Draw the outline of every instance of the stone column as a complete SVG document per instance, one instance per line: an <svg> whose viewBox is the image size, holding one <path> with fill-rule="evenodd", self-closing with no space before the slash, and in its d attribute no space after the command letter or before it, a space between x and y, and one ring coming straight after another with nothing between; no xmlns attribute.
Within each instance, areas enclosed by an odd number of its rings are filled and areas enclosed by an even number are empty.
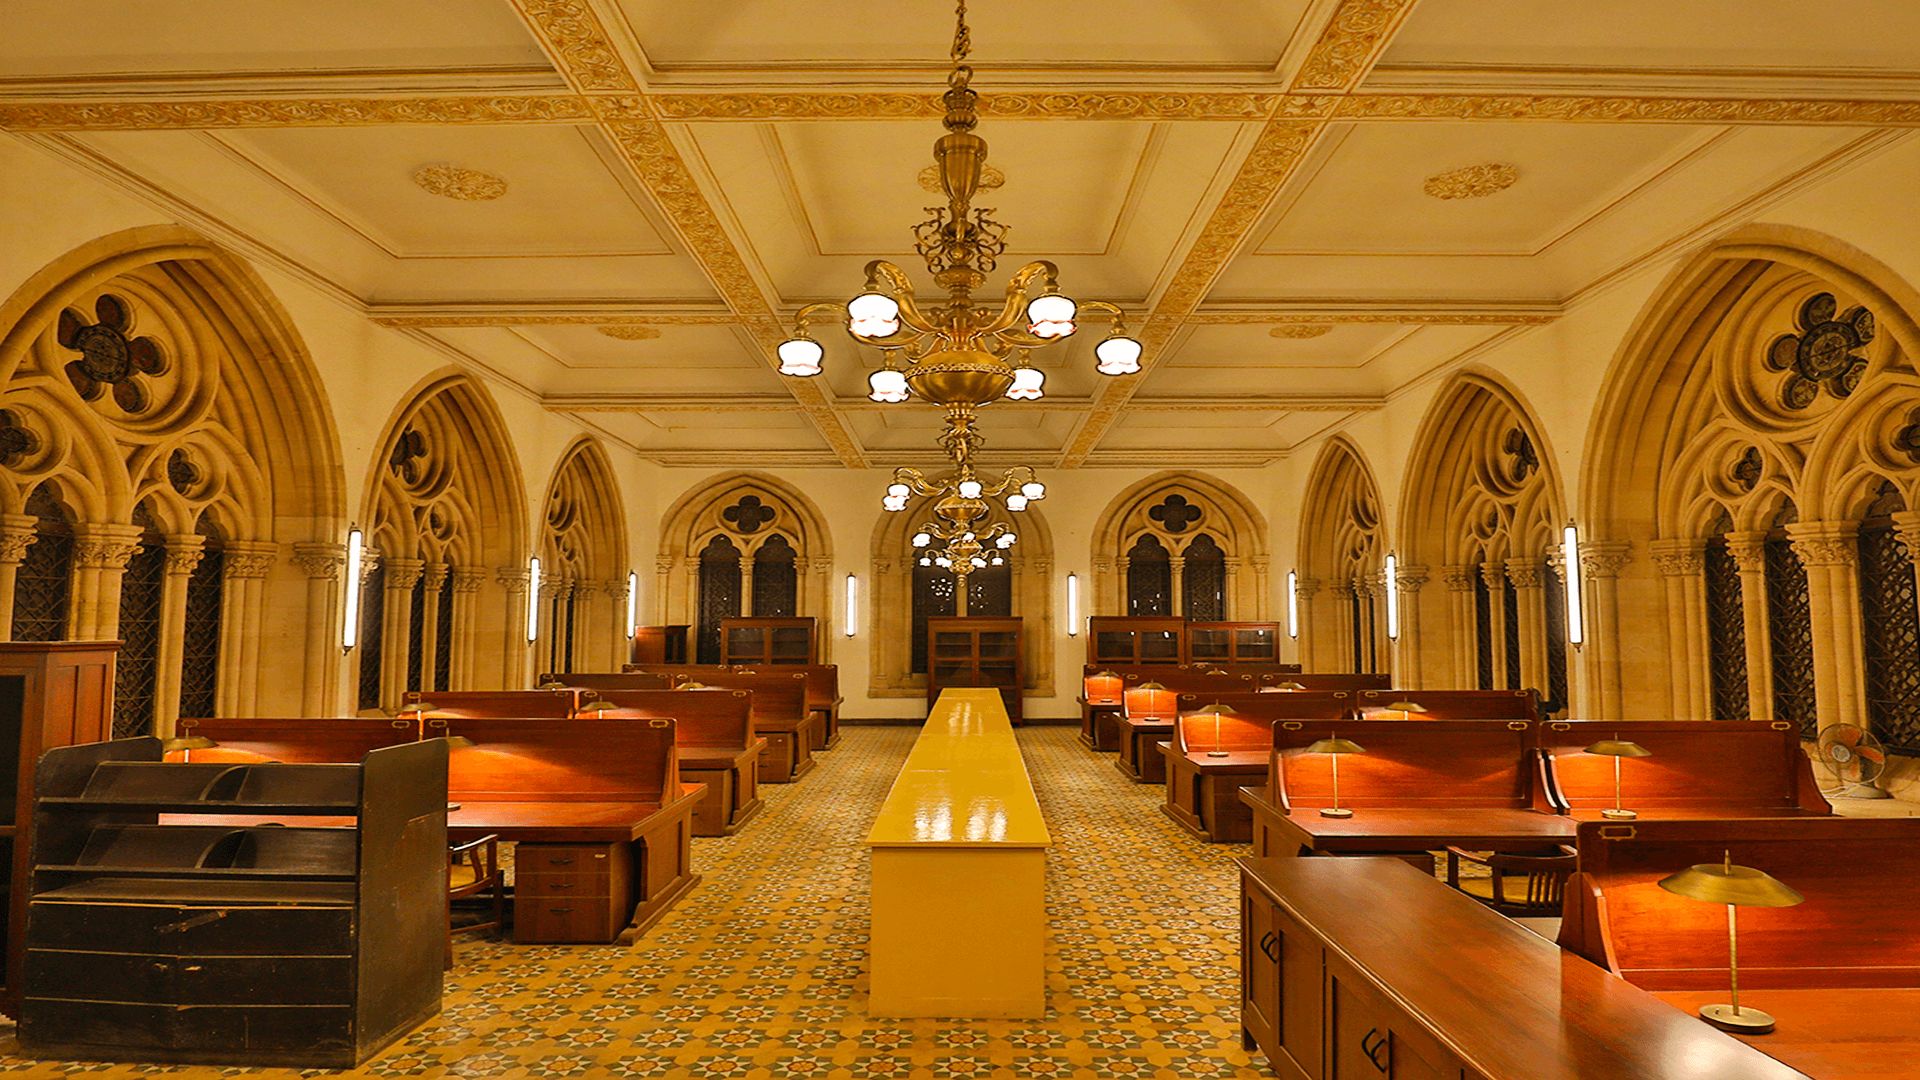
<svg viewBox="0 0 1920 1080"><path fill-rule="evenodd" d="M1241 596L1242 571L1245 560L1237 557L1228 557L1223 560L1223 572L1224 620L1235 620L1241 618L1242 613L1254 612L1258 608L1252 597ZM1250 615L1246 618L1255 618Z"/></svg>
<svg viewBox="0 0 1920 1080"><path fill-rule="evenodd" d="M910 685L911 680L908 632L910 625L912 560L882 556L873 559L871 564L874 578L867 624L868 631L869 685L876 688L899 689Z"/></svg>
<svg viewBox="0 0 1920 1080"><path fill-rule="evenodd" d="M183 683L184 627L189 579L203 558L205 537L197 534L170 534L164 537L165 565L162 586L155 668L153 733L162 739L172 737L179 716ZM223 621L229 599L222 593ZM225 660L225 643L223 639L221 660Z"/></svg>
<svg viewBox="0 0 1920 1080"><path fill-rule="evenodd" d="M1053 681L1054 658L1053 611L1051 587L1053 558L1045 555L1015 557L1010 554L1009 559L1016 582L1022 583L1017 595L1025 596L1025 610L1015 613L1022 615L1027 632L1022 635L1025 658L1026 689L1033 693L1050 695L1055 692Z"/></svg>
<svg viewBox="0 0 1920 1080"><path fill-rule="evenodd" d="M1676 719L1711 719L1711 678L1706 613L1705 538L1680 538L1657 540L1649 543L1649 554L1664 580L1667 616L1666 633L1674 675L1670 708Z"/></svg>
<svg viewBox="0 0 1920 1080"><path fill-rule="evenodd" d="M1618 573L1631 559L1631 544L1627 541L1588 541L1581 544L1579 553L1583 579L1591 585L1582 592L1588 603L1587 640L1597 642L1594 678L1598 690L1594 695L1596 719L1621 719L1623 704L1623 660L1619 621Z"/></svg>
<svg viewBox="0 0 1920 1080"><path fill-rule="evenodd" d="M627 616L628 582L623 578L603 583L601 591L607 603L607 612L601 622L604 632L596 651L592 653L593 670L600 670L604 664L604 670L618 672L628 656L628 639L626 634Z"/></svg>
<svg viewBox="0 0 1920 1080"><path fill-rule="evenodd" d="M638 620L642 624L665 625L672 622L669 605L671 584L677 560L669 556L656 556L656 586L654 591L655 613L650 621L642 611Z"/></svg>
<svg viewBox="0 0 1920 1080"><path fill-rule="evenodd" d="M1447 608L1449 627L1448 647L1452 658L1453 677L1450 685L1457 688L1472 688L1477 686L1477 628L1473 589L1474 567L1468 564L1445 565L1441 569L1441 579L1448 593Z"/></svg>
<svg viewBox="0 0 1920 1080"><path fill-rule="evenodd" d="M1774 714L1771 645L1767 605L1768 593L1765 574L1764 532L1727 534L1728 551L1735 564L1741 585L1743 628L1747 664L1749 715L1753 721L1772 721Z"/></svg>
<svg viewBox="0 0 1920 1080"><path fill-rule="evenodd" d="M478 689L480 680L476 677L476 651L479 638L479 600L487 573L483 568L458 566L453 568L453 652L449 680L450 688L455 690Z"/></svg>
<svg viewBox="0 0 1920 1080"><path fill-rule="evenodd" d="M0 641L12 641L11 619L15 604L17 571L29 546L37 540L37 516L23 514L0 515Z"/></svg>
<svg viewBox="0 0 1920 1080"><path fill-rule="evenodd" d="M1253 617L1255 621L1266 620L1272 607L1270 567L1270 559L1266 556L1252 556L1244 561L1253 568L1253 591L1254 603L1252 607ZM1228 570L1229 581L1233 581L1236 570L1230 559Z"/></svg>
<svg viewBox="0 0 1920 1080"><path fill-rule="evenodd" d="M1817 716L1821 728L1837 722L1867 726L1864 679L1865 663L1859 592L1857 522L1801 522L1785 526L1793 549L1807 570Z"/></svg>
<svg viewBox="0 0 1920 1080"><path fill-rule="evenodd" d="M407 664L409 648L412 588L424 572L424 560L409 558L390 558L385 561L381 671L381 708L391 713L401 706L407 688Z"/></svg>
<svg viewBox="0 0 1920 1080"><path fill-rule="evenodd" d="M68 621L70 640L111 640L119 638L119 607L121 583L126 565L139 548L140 528L130 525L85 523L74 526L74 571L71 589L71 616Z"/></svg>
<svg viewBox="0 0 1920 1080"><path fill-rule="evenodd" d="M1488 561L1479 565L1477 569L1489 595L1489 630L1492 664L1492 689L1507 687L1506 620L1504 599L1505 569L1501 562Z"/></svg>
<svg viewBox="0 0 1920 1080"><path fill-rule="evenodd" d="M1184 556L1172 555L1169 559L1170 578L1169 583L1169 598L1171 614L1185 617L1184 600Z"/></svg>
<svg viewBox="0 0 1920 1080"><path fill-rule="evenodd" d="M1513 584L1516 595L1516 611L1519 623L1520 665L1519 679L1520 687L1536 689L1544 700L1548 695L1545 652L1547 648L1542 567L1538 560L1521 557L1505 560L1506 578Z"/></svg>
<svg viewBox="0 0 1920 1080"><path fill-rule="evenodd" d="M495 580L504 594L506 615L501 638L501 666L498 672L499 686L508 689L526 688L531 682L529 667L532 661L533 650L526 638L529 604L537 604L540 599L529 590L528 574L524 568L508 566L497 569ZM476 662L474 676L477 681L492 681Z"/></svg>
<svg viewBox="0 0 1920 1080"><path fill-rule="evenodd" d="M834 617L836 598L833 576L834 560L827 556L814 556L807 561L814 585L798 599L796 614L814 614L817 619L817 661L822 664L833 664L833 647L836 640L845 636L844 612L839 620Z"/></svg>
<svg viewBox="0 0 1920 1080"><path fill-rule="evenodd" d="M346 561L346 545L337 543L294 543L291 562L307 576L305 661L301 715L315 717L343 715L338 698L344 598L340 584Z"/></svg>
<svg viewBox="0 0 1920 1080"><path fill-rule="evenodd" d="M1422 587L1431 579L1425 566L1398 567L1396 586L1399 594L1399 640L1395 647L1392 662L1396 685L1407 688L1422 688L1426 687L1424 655L1426 637L1422 620L1424 613L1419 600Z"/></svg>
<svg viewBox="0 0 1920 1080"><path fill-rule="evenodd" d="M754 610L754 559L750 556L739 559L741 581L738 606L735 615L749 618ZM723 652L725 646L723 637Z"/></svg>
<svg viewBox="0 0 1920 1080"><path fill-rule="evenodd" d="M265 581L280 556L279 544L260 541L230 541L224 546L220 654L217 698L219 716L259 716L257 698L261 666L260 647L265 619Z"/></svg>
<svg viewBox="0 0 1920 1080"><path fill-rule="evenodd" d="M1114 561L1115 573L1114 603L1111 609L1103 610L1101 614L1109 613L1121 616L1130 614L1128 577L1131 559L1127 556L1120 556Z"/></svg>
<svg viewBox="0 0 1920 1080"><path fill-rule="evenodd" d="M1910 510L1893 513L1891 517L1896 535L1908 554L1910 565L1916 576L1916 592L1920 594L1920 510Z"/></svg>
<svg viewBox="0 0 1920 1080"><path fill-rule="evenodd" d="M1089 605L1081 613L1083 617L1095 614L1113 614L1123 612L1124 588L1117 584L1116 573L1117 560L1111 557L1099 556L1092 559L1090 588L1087 594ZM1086 632L1083 624L1079 632Z"/></svg>
<svg viewBox="0 0 1920 1080"><path fill-rule="evenodd" d="M434 690L434 674L438 664L439 646L438 623L440 612L441 588L449 576L450 567L447 563L427 562L423 569L424 588L421 675L422 691Z"/></svg>
<svg viewBox="0 0 1920 1080"><path fill-rule="evenodd" d="M1301 641L1296 645L1297 659L1304 673L1322 670L1323 656L1320 639L1322 623L1316 619L1316 605L1318 596L1322 590L1322 582L1318 579L1296 576L1295 591L1299 615L1297 630Z"/></svg>

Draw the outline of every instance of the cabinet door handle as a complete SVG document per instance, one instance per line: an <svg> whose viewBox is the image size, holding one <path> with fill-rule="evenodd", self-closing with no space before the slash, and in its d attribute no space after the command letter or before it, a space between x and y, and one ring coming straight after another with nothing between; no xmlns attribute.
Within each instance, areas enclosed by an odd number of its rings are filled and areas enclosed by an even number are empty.
<svg viewBox="0 0 1920 1080"><path fill-rule="evenodd" d="M1383 1061L1379 1055L1389 1046L1389 1037L1380 1033L1377 1028L1373 1028L1362 1038L1361 1045L1363 1052L1376 1069L1384 1074L1388 1072L1388 1063Z"/></svg>
<svg viewBox="0 0 1920 1080"><path fill-rule="evenodd" d="M548 858L549 865L569 865L575 862L575 859L571 857L565 858Z"/></svg>
<svg viewBox="0 0 1920 1080"><path fill-rule="evenodd" d="M554 907L549 909L549 913L556 914L562 914L571 913L574 909L570 907Z"/></svg>
<svg viewBox="0 0 1920 1080"><path fill-rule="evenodd" d="M1270 931L1263 936L1257 947L1270 961L1278 963L1280 959L1276 935Z"/></svg>
<svg viewBox="0 0 1920 1080"><path fill-rule="evenodd" d="M557 890L571 888L575 887L576 883L553 883L549 887Z"/></svg>
<svg viewBox="0 0 1920 1080"><path fill-rule="evenodd" d="M164 925L157 928L157 932L162 934L169 933L181 932L222 919L229 913L225 909L208 912L173 924Z"/></svg>

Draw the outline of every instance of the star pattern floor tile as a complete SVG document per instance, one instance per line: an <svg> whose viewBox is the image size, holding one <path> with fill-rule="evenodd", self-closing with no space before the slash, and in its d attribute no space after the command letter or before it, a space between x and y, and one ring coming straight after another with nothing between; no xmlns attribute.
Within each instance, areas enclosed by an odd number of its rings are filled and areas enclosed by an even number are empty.
<svg viewBox="0 0 1920 1080"><path fill-rule="evenodd" d="M1043 1020L969 1021L875 1019L867 1016L868 858L860 843L919 729L848 725L835 749L801 783L762 787L767 808L737 837L695 839L693 856L703 883L634 947L523 946L465 939L447 980L444 1012L359 1069L344 1072L32 1061L18 1057L11 1027L0 1026L0 1072L25 1079L83 1077L112 1080L153 1074L460 1078L864 1079L869 1078L1251 1078L1272 1076L1262 1055L1241 1048L1238 1024L1238 878L1231 861L1246 845L1203 845L1179 830L1158 810L1164 788L1132 783L1112 766L1113 756L1087 751L1067 726L1021 728L1018 737L1053 838L1047 876L1049 1013Z"/></svg>

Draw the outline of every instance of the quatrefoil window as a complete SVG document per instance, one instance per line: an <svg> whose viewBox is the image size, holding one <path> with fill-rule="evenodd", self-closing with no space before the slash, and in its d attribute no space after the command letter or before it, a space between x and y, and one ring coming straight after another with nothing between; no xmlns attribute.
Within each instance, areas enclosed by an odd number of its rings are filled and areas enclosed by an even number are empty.
<svg viewBox="0 0 1920 1080"><path fill-rule="evenodd" d="M1873 315L1863 307L1856 306L1837 319L1837 302L1832 293L1820 293L1807 300L1797 314L1802 333L1785 335L1773 341L1765 360L1771 370L1791 372L1780 393L1788 408L1800 409L1812 404L1823 387L1837 398L1846 398L1858 385L1869 362L1854 352L1873 339L1875 332Z"/></svg>
<svg viewBox="0 0 1920 1080"><path fill-rule="evenodd" d="M35 435L20 424L19 417L11 410L0 409L0 465L12 465L22 456L34 452L40 445Z"/></svg>
<svg viewBox="0 0 1920 1080"><path fill-rule="evenodd" d="M742 534L750 534L756 532L761 526L774 520L778 513L773 507L765 506L757 496L745 495L735 504L722 511L721 517Z"/></svg>
<svg viewBox="0 0 1920 1080"><path fill-rule="evenodd" d="M65 365L65 372L79 396L90 402L99 399L105 386L111 386L114 403L129 414L144 411L152 397L141 376L156 376L166 371L166 359L155 342L149 337L127 338L132 323L130 307L118 297L104 294L95 301L96 322L88 324L80 314L71 309L61 311L55 337L62 346L81 353L81 357Z"/></svg>
<svg viewBox="0 0 1920 1080"><path fill-rule="evenodd" d="M426 455L425 437L416 429L409 427L397 439L389 458L388 465L407 485L418 482L420 469L419 460Z"/></svg>
<svg viewBox="0 0 1920 1080"><path fill-rule="evenodd" d="M1201 519L1203 512L1199 507L1191 505L1182 495L1174 494L1168 496L1162 503L1151 508L1148 512L1149 518L1160 523L1168 532L1178 534Z"/></svg>
<svg viewBox="0 0 1920 1080"><path fill-rule="evenodd" d="M1894 446L1916 461L1920 463L1920 407L1916 407L1908 416L1909 423L1900 429L1894 436Z"/></svg>
<svg viewBox="0 0 1920 1080"><path fill-rule="evenodd" d="M192 461L184 449L176 449L170 454L165 471L170 485L178 494L185 495L199 486L203 478L203 470Z"/></svg>
<svg viewBox="0 0 1920 1080"><path fill-rule="evenodd" d="M1527 434L1518 427L1509 431L1504 441L1505 452L1511 457L1510 470L1513 482L1517 484L1526 480L1537 468L1539 463L1537 452Z"/></svg>
<svg viewBox="0 0 1920 1080"><path fill-rule="evenodd" d="M1744 491L1753 491L1764 472L1763 460L1758 448L1749 446L1731 468L1731 475Z"/></svg>

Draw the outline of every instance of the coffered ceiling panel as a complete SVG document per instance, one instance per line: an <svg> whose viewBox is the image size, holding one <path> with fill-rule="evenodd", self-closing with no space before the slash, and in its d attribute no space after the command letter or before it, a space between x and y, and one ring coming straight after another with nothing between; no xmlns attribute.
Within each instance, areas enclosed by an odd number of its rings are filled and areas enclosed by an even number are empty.
<svg viewBox="0 0 1920 1080"><path fill-rule="evenodd" d="M1176 354L1156 367L1142 393L1154 393L1160 381L1176 382L1187 371L1206 368L1243 369L1253 378L1279 370L1302 368L1353 368L1413 329L1393 323L1328 323L1199 325L1191 329Z"/></svg>
<svg viewBox="0 0 1920 1080"><path fill-rule="evenodd" d="M715 387L726 393L729 382L740 379L743 373L765 371L767 364L750 349L737 327L721 325L665 325L616 325L605 327L578 325L532 325L513 328L513 332L552 356L565 367L578 370L597 369L643 373L683 367L712 372Z"/></svg>
<svg viewBox="0 0 1920 1080"><path fill-rule="evenodd" d="M1869 0L1823 0L1815 5L1795 0L1684 0L1662 3L1634 0L1421 0L1385 54L1384 65L1617 69L1686 72L1711 70L1796 71L1844 74L1867 72L1920 72L1920 5Z"/></svg>
<svg viewBox="0 0 1920 1080"><path fill-rule="evenodd" d="M698 399L764 397L785 401L788 392L771 368L754 362L726 328L664 328L660 339L629 342L604 338L604 347L585 338L594 331L572 327L446 327L423 332L467 354L484 359L498 373L542 393L574 395L618 394L624 407L631 407L635 394Z"/></svg>
<svg viewBox="0 0 1920 1080"><path fill-rule="evenodd" d="M1311 3L1304 0L1056 0L1049 3L980 3L969 11L975 61L984 73L998 66L1076 65L1226 67L1257 71L1273 68ZM724 3L691 4L670 0L618 0L652 67L664 73L791 67L943 66L953 37L953 4L921 0L878 7L796 4L788 0L730 0Z"/></svg>
<svg viewBox="0 0 1920 1080"><path fill-rule="evenodd" d="M6 31L0 34L0 79L89 80L128 74L200 75L214 73L287 75L294 72L357 71L419 72L437 69L548 68L543 54L509 6L491 0L143 0L7 0L0 8Z"/></svg>

